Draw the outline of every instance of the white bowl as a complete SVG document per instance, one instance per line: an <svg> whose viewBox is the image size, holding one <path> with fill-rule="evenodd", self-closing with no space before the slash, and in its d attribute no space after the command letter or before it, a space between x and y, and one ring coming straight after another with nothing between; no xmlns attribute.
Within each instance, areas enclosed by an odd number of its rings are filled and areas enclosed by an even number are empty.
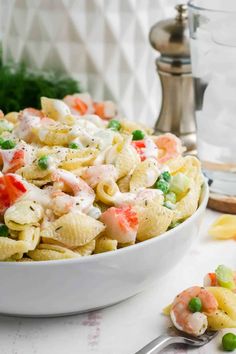
<svg viewBox="0 0 236 354"><path fill-rule="evenodd" d="M205 182L203 189L199 208L190 218L175 228L157 237L132 246L115 251L71 260L17 263L11 262L0 262L0 281L1 285L0 296L0 314L31 316L52 316L69 314L97 309L114 304L130 297L142 291L150 284L165 274L180 261L197 236L202 218L208 201L208 187Z"/></svg>

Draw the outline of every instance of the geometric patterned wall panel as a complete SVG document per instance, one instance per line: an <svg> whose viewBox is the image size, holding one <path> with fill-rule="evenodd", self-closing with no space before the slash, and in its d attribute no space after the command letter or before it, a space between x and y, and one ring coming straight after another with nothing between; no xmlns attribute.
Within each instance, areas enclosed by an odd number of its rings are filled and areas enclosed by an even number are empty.
<svg viewBox="0 0 236 354"><path fill-rule="evenodd" d="M9 14L3 37L3 44L4 62L11 60L15 62L25 61L30 68L44 71L53 70L71 75L81 82L83 89L87 90L98 99L111 99L118 102L121 112L130 119L137 120L152 126L158 114L161 100L160 84L157 76L154 61L157 53L153 51L149 43L148 36L151 25L163 18L173 15L173 7L177 0L37 0L14 0L7 3L10 7Z"/></svg>

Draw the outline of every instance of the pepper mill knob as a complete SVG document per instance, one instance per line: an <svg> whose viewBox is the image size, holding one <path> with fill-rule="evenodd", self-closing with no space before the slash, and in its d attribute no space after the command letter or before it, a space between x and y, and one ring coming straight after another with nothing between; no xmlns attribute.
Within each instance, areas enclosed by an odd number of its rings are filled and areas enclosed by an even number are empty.
<svg viewBox="0 0 236 354"><path fill-rule="evenodd" d="M156 60L157 71L160 77L162 89L162 104L159 116L155 126L155 133L160 134L171 132L180 137L189 152L196 148L196 131L194 113L194 104L193 81L191 68L190 47L187 6L184 4L176 5L177 14L175 18L171 19L163 20L155 24L151 29L149 35L149 39L152 47L160 53L159 57Z"/></svg>

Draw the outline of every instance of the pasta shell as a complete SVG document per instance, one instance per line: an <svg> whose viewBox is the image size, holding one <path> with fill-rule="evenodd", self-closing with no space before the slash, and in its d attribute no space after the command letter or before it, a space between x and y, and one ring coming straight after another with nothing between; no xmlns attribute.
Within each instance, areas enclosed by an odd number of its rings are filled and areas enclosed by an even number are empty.
<svg viewBox="0 0 236 354"><path fill-rule="evenodd" d="M43 215L43 209L40 205L35 202L31 201L24 200L15 204L6 210L4 217L5 223L8 227L9 228L13 230L19 231L23 230L29 226L33 226L33 225L37 226L40 220L42 219Z"/></svg>
<svg viewBox="0 0 236 354"><path fill-rule="evenodd" d="M21 258L23 254L23 253L28 251L28 246L27 242L21 241L12 240L12 239L5 237L0 237L0 261L3 261L8 259L14 255L18 254L17 258L19 257ZM20 257L19 255L20 253Z"/></svg>
<svg viewBox="0 0 236 354"><path fill-rule="evenodd" d="M28 250L34 250L38 245L40 241L40 228L38 227L30 227L23 230L19 233L19 238L17 239L24 241L28 243Z"/></svg>
<svg viewBox="0 0 236 354"><path fill-rule="evenodd" d="M97 241L93 240L83 246L78 247L74 249L74 252L78 252L81 256L87 256L92 254L95 249L95 246L96 242Z"/></svg>
<svg viewBox="0 0 236 354"><path fill-rule="evenodd" d="M96 190L97 195L97 199L106 204L107 205L114 205L115 197L116 193L120 192L119 191L119 189L116 183L113 179L109 179L111 180L105 180L98 183Z"/></svg>
<svg viewBox="0 0 236 354"><path fill-rule="evenodd" d="M41 102L42 110L45 114L48 117L65 123L68 124L68 121L67 116L71 117L71 113L69 107L61 100L57 99L53 99L45 97L41 97ZM74 120L72 123L73 124Z"/></svg>
<svg viewBox="0 0 236 354"><path fill-rule="evenodd" d="M118 248L124 248L135 244L135 241L131 241L131 242L122 243L118 243Z"/></svg>
<svg viewBox="0 0 236 354"><path fill-rule="evenodd" d="M85 214L78 212L71 212L62 216L55 221L50 224L47 228L41 231L41 236L44 237L53 239L58 241L69 247L75 247L82 246L88 243L96 237L100 233L104 230L105 226L99 221Z"/></svg>
<svg viewBox="0 0 236 354"><path fill-rule="evenodd" d="M137 165L132 175L130 182L130 192L134 192L141 188L145 188L153 186L157 179L160 174L160 170L159 170L157 161L149 158L142 162Z"/></svg>
<svg viewBox="0 0 236 354"><path fill-rule="evenodd" d="M76 258L80 257L81 256L77 253L72 251L66 248L55 245L47 244L40 244L35 250L31 251L28 252L29 257L30 257L35 261L39 261L58 260Z"/></svg>
<svg viewBox="0 0 236 354"><path fill-rule="evenodd" d="M171 174L174 174L180 171L181 167L182 168L184 164L184 158L181 156L177 156L176 158L172 159L169 160L165 162L165 166L166 164L169 168Z"/></svg>
<svg viewBox="0 0 236 354"><path fill-rule="evenodd" d="M153 130L150 128L146 128L144 125L136 123L137 122L125 120L122 120L120 121L121 125L121 132L127 133L130 134L135 130L141 130L149 134L152 134Z"/></svg>
<svg viewBox="0 0 236 354"><path fill-rule="evenodd" d="M209 329L215 330L219 330L223 328L235 328L236 326L236 294L231 291L231 290L221 287L210 287L206 289L211 292L217 300L219 308L216 312L216 313L209 315L207 315L208 319L208 323Z"/></svg>
<svg viewBox="0 0 236 354"><path fill-rule="evenodd" d="M118 180L117 182L120 192L125 193L130 191L130 184L131 176L133 175L129 174L125 176Z"/></svg>
<svg viewBox="0 0 236 354"><path fill-rule="evenodd" d="M118 179L123 177L129 173L131 171L133 171L136 166L140 161L140 158L134 147L130 144L130 140L131 139L127 138L122 141L122 143L118 143L113 146L106 152L105 161L106 164L112 164L116 167L118 176Z"/></svg>
<svg viewBox="0 0 236 354"><path fill-rule="evenodd" d="M232 215L228 214L226 215L222 215L213 223L208 232L210 236L212 236L217 239L227 239L236 237L236 215Z"/></svg>
<svg viewBox="0 0 236 354"><path fill-rule="evenodd" d="M171 222L173 218L173 211L158 204L154 203L149 203L147 207L136 206L135 209L137 213L138 217L139 225L137 235L137 240L142 241L155 237L161 234L166 231Z"/></svg>
<svg viewBox="0 0 236 354"><path fill-rule="evenodd" d="M117 170L118 175L118 179L123 177L128 174L131 170L133 170L140 161L140 158L133 146L129 145L128 146L124 146L123 150L119 153L115 162L115 166Z"/></svg>
<svg viewBox="0 0 236 354"><path fill-rule="evenodd" d="M179 220L183 220L190 216L196 211L198 207L201 190L201 184L196 182L192 181L190 188L186 195L178 202L176 203L176 207L174 211L173 223L174 222Z"/></svg>
<svg viewBox="0 0 236 354"><path fill-rule="evenodd" d="M180 172L184 173L186 175L190 178L195 180L201 177L201 164L199 160L196 157L192 156L187 156L183 158L183 164L180 170Z"/></svg>
<svg viewBox="0 0 236 354"><path fill-rule="evenodd" d="M14 124L17 124L18 120L19 112L10 112L4 116L4 120L5 119L10 122Z"/></svg>
<svg viewBox="0 0 236 354"><path fill-rule="evenodd" d="M33 262L33 259L25 257L22 258L16 261L21 262Z"/></svg>
<svg viewBox="0 0 236 354"><path fill-rule="evenodd" d="M50 146L67 146L72 139L72 138L69 133L70 133L71 129L69 126L58 123L53 125L48 125L43 128L41 128L35 129L34 133L39 137L40 142Z"/></svg>
<svg viewBox="0 0 236 354"><path fill-rule="evenodd" d="M28 182L38 187L42 187L46 185L47 184L52 182L51 178L44 178L46 179L42 179L36 180L38 179L32 180L28 180Z"/></svg>
<svg viewBox="0 0 236 354"><path fill-rule="evenodd" d="M21 175L24 178L29 181L30 180L42 180L46 178L51 175L51 171L49 170L43 170L38 167L39 166L33 165L28 165L24 167L23 167L17 171L17 174Z"/></svg>
<svg viewBox="0 0 236 354"><path fill-rule="evenodd" d="M111 239L105 236L100 236L96 241L96 245L94 253L101 253L111 251L113 251L117 249L118 241L116 240Z"/></svg>
<svg viewBox="0 0 236 354"><path fill-rule="evenodd" d="M74 170L81 167L86 166L90 166L97 156L99 152L98 149L92 148L86 148L88 149L80 150L76 151L78 150L68 152L64 160L60 163L60 167L67 170Z"/></svg>
<svg viewBox="0 0 236 354"><path fill-rule="evenodd" d="M218 287L208 287L207 290L211 292L217 300L219 309L220 309L226 312L230 318L236 321L236 294L230 290L226 288L217 286Z"/></svg>

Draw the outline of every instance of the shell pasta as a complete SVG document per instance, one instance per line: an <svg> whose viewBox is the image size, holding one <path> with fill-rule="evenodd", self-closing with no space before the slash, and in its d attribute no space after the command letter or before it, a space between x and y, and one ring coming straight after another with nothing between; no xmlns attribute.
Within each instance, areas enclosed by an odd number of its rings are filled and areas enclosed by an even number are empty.
<svg viewBox="0 0 236 354"><path fill-rule="evenodd" d="M1 116L2 128L0 139L0 261L40 261L72 259L115 250L155 237L176 226L194 213L198 206L203 181L200 164L196 158L183 156L184 149L179 139L170 133L157 136L151 135L151 130L136 123L119 118L115 104L110 101L96 102L87 94L68 95L62 100L41 97L41 110L27 108L18 113L14 112Z"/></svg>

